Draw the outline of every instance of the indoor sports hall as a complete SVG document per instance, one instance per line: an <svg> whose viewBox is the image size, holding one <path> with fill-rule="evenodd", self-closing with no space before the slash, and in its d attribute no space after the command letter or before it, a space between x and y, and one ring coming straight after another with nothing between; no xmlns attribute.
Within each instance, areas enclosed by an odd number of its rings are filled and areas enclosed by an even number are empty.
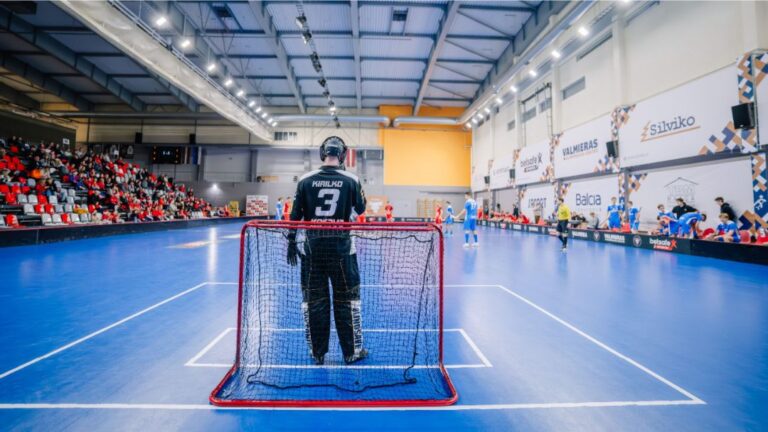
<svg viewBox="0 0 768 432"><path fill-rule="evenodd" d="M746 1L217 0L0 1L0 431L478 430L493 431L768 431L768 100L768 2Z"/></svg>

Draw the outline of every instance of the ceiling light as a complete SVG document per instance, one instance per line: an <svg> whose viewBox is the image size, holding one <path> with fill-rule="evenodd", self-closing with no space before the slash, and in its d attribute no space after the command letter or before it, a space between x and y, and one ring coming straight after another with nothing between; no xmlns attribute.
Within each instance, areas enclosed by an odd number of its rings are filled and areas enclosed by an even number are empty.
<svg viewBox="0 0 768 432"><path fill-rule="evenodd" d="M187 48L191 45L191 41L189 38L185 38L181 41L180 46L183 48Z"/></svg>
<svg viewBox="0 0 768 432"><path fill-rule="evenodd" d="M267 122L271 124L273 120L270 116L267 120Z"/></svg>
<svg viewBox="0 0 768 432"><path fill-rule="evenodd" d="M468 122L468 123L465 124L465 126L469 129L473 128L472 127L472 124Z"/></svg>
<svg viewBox="0 0 768 432"><path fill-rule="evenodd" d="M477 124L478 122L479 121L475 118L472 118L472 123Z"/></svg>
<svg viewBox="0 0 768 432"><path fill-rule="evenodd" d="M555 49L554 48L551 52L552 57L556 59L558 59L562 56L560 52Z"/></svg>
<svg viewBox="0 0 768 432"><path fill-rule="evenodd" d="M307 20L306 16L303 14L297 17L296 16L295 22L299 29L303 29L304 25L306 24Z"/></svg>
<svg viewBox="0 0 768 432"><path fill-rule="evenodd" d="M265 110L261 115L262 118L266 118L268 115L268 114Z"/></svg>
<svg viewBox="0 0 768 432"><path fill-rule="evenodd" d="M255 105L255 101L251 100L252 101L249 101L247 106L249 107L253 107Z"/></svg>
<svg viewBox="0 0 768 432"><path fill-rule="evenodd" d="M155 21L155 25L159 27L160 27L164 26L167 22L167 18L166 17L161 15Z"/></svg>
<svg viewBox="0 0 768 432"><path fill-rule="evenodd" d="M476 119L478 120L482 120L483 119L483 115L479 113L476 115Z"/></svg>
<svg viewBox="0 0 768 432"><path fill-rule="evenodd" d="M215 62L211 62L206 66L206 70L209 72L213 72L216 68L217 66Z"/></svg>
<svg viewBox="0 0 768 432"><path fill-rule="evenodd" d="M245 92L243 89L241 89L237 91L236 95L239 97L240 97L244 96Z"/></svg>
<svg viewBox="0 0 768 432"><path fill-rule="evenodd" d="M262 111L262 107L260 106L254 111L257 113L261 112Z"/></svg>
<svg viewBox="0 0 768 432"><path fill-rule="evenodd" d="M512 85L511 84L510 89L513 93L517 93L518 92L518 88L514 85Z"/></svg>
<svg viewBox="0 0 768 432"><path fill-rule="evenodd" d="M528 72L531 77L537 77L538 75L537 71L533 69L530 69L529 72Z"/></svg>
<svg viewBox="0 0 768 432"><path fill-rule="evenodd" d="M226 87L230 87L233 83L233 80L230 78L229 78L224 82L224 86Z"/></svg>
<svg viewBox="0 0 768 432"><path fill-rule="evenodd" d="M579 26L578 32L581 36L585 37L589 35L590 34L590 30L583 26L581 26L580 28Z"/></svg>
<svg viewBox="0 0 768 432"><path fill-rule="evenodd" d="M486 107L485 109L484 107L484 111L489 114L491 113L491 112L490 108Z"/></svg>
<svg viewBox="0 0 768 432"><path fill-rule="evenodd" d="M503 99L499 96L497 96L495 100L497 104L501 105L503 103Z"/></svg>
<svg viewBox="0 0 768 432"><path fill-rule="evenodd" d="M335 113L337 109L335 106L330 106L329 109L331 113Z"/></svg>

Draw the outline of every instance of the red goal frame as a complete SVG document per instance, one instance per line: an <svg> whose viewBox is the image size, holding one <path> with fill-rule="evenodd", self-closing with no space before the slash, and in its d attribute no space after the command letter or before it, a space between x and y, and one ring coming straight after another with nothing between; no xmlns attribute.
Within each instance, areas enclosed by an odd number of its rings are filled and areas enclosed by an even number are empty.
<svg viewBox="0 0 768 432"><path fill-rule="evenodd" d="M420 406L447 406L456 403L458 395L445 367L443 357L443 317L444 301L443 264L444 242L442 230L437 224L412 222L368 222L364 223L348 222L319 222L260 220L252 220L244 225L241 231L238 292L237 341L235 362L223 378L210 394L209 401L213 405L225 407L304 407L308 408L333 407L397 407ZM242 316L243 280L245 233L249 227L300 229L318 229L344 231L396 231L437 232L439 240L438 275L438 296L439 300L438 321L439 332L438 355L439 368L450 393L450 398L433 400L419 399L385 400L379 401L359 400L226 400L215 397L239 367Z"/></svg>

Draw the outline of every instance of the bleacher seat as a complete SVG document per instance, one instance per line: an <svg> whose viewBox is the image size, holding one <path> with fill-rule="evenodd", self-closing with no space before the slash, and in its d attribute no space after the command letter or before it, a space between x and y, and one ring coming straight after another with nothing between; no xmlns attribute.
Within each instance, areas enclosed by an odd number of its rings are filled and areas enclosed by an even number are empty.
<svg viewBox="0 0 768 432"><path fill-rule="evenodd" d="M62 223L67 224L71 223L69 213L65 213L61 215L61 217Z"/></svg>
<svg viewBox="0 0 768 432"><path fill-rule="evenodd" d="M42 217L42 224L45 225L51 225L52 223L52 218L50 214L43 214Z"/></svg>
<svg viewBox="0 0 768 432"><path fill-rule="evenodd" d="M45 213L44 212L44 205L40 204L37 204L33 206L34 210L34 213L39 214Z"/></svg>
<svg viewBox="0 0 768 432"><path fill-rule="evenodd" d="M58 199L55 195L48 197L48 203L51 204L58 204Z"/></svg>
<svg viewBox="0 0 768 432"><path fill-rule="evenodd" d="M36 195L34 194L29 194L28 197L28 203L31 204L38 204L38 199Z"/></svg>
<svg viewBox="0 0 768 432"><path fill-rule="evenodd" d="M749 230L741 230L739 231L740 241L742 243L749 243L751 238Z"/></svg>
<svg viewBox="0 0 768 432"><path fill-rule="evenodd" d="M39 204L48 204L48 200L45 194L40 194L37 196L37 200Z"/></svg>
<svg viewBox="0 0 768 432"><path fill-rule="evenodd" d="M71 213L69 216L70 222L73 223L80 223L79 215L78 215L75 213Z"/></svg>
<svg viewBox="0 0 768 432"><path fill-rule="evenodd" d="M50 204L46 204L45 206L44 204L44 213L51 214L55 213L55 211L54 206Z"/></svg>
<svg viewBox="0 0 768 432"><path fill-rule="evenodd" d="M17 194L17 200L18 204L27 204L28 202L27 196L23 194L19 194L18 196Z"/></svg>
<svg viewBox="0 0 768 432"><path fill-rule="evenodd" d="M91 221L90 214L84 213L86 214L81 214L80 217L81 222L86 223L90 223Z"/></svg>
<svg viewBox="0 0 768 432"><path fill-rule="evenodd" d="M59 225L62 224L62 215L58 214L54 214L53 216L52 214L52 220L53 224Z"/></svg>
<svg viewBox="0 0 768 432"><path fill-rule="evenodd" d="M23 207L24 214L35 214L34 206L31 204L25 204Z"/></svg>
<svg viewBox="0 0 768 432"><path fill-rule="evenodd" d="M7 194L11 192L11 190L9 186L5 184L0 184L0 194Z"/></svg>
<svg viewBox="0 0 768 432"><path fill-rule="evenodd" d="M7 228L6 222L4 217L0 216L0 229Z"/></svg>
<svg viewBox="0 0 768 432"><path fill-rule="evenodd" d="M62 185L60 181L59 180L55 180L54 183L55 188L57 189L61 189Z"/></svg>
<svg viewBox="0 0 768 432"><path fill-rule="evenodd" d="M30 178L28 179L27 180L27 186L31 187L35 187L36 186L36 182L35 179L31 178Z"/></svg>
<svg viewBox="0 0 768 432"><path fill-rule="evenodd" d="M68 190L68 194L71 198L72 197L76 196L76 192L75 189L70 189Z"/></svg>
<svg viewBox="0 0 768 432"><path fill-rule="evenodd" d="M64 208L62 205L58 204L54 206L54 212L59 214L64 212Z"/></svg>
<svg viewBox="0 0 768 432"><path fill-rule="evenodd" d="M64 212L67 213L72 213L74 210L74 206L71 204L65 204L64 207Z"/></svg>
<svg viewBox="0 0 768 432"><path fill-rule="evenodd" d="M12 228L19 227L18 218L13 214L9 214L5 216L5 221L7 226Z"/></svg>
<svg viewBox="0 0 768 432"><path fill-rule="evenodd" d="M70 196L67 199L67 203L70 204L75 204L75 202L74 197Z"/></svg>
<svg viewBox="0 0 768 432"><path fill-rule="evenodd" d="M10 205L14 205L18 203L17 200L17 195L13 193L10 192L4 195L5 199L5 203Z"/></svg>

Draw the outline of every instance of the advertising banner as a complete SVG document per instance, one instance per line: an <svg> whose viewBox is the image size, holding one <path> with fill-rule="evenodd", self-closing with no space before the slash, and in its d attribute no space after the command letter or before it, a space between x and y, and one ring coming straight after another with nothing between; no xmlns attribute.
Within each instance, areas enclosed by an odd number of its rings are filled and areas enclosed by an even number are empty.
<svg viewBox="0 0 768 432"><path fill-rule="evenodd" d="M514 153L503 155L495 158L491 166L490 177L490 189L501 189L510 187L514 184L513 180L510 176L510 171L515 168L514 161Z"/></svg>
<svg viewBox="0 0 768 432"><path fill-rule="evenodd" d="M515 163L515 181L517 185L521 185L549 181L552 175L551 150L549 140L531 146L527 146L519 150L519 155Z"/></svg>
<svg viewBox="0 0 768 432"><path fill-rule="evenodd" d="M619 198L619 175L608 175L601 177L585 180L570 182L563 182L560 186L560 193L573 214L580 214L586 216L593 212L603 220L605 219L607 211L607 207L610 203L611 196Z"/></svg>
<svg viewBox="0 0 768 432"><path fill-rule="evenodd" d="M640 230L650 230L656 226L657 204L663 204L668 212L674 207L676 198L682 198L690 205L707 214L708 220L701 224L705 227L715 227L718 223L719 208L713 199L720 196L730 203L737 215L742 217L747 211L751 214L753 210L751 157L655 170L643 173L633 173L628 177L629 198L640 210Z"/></svg>
<svg viewBox="0 0 768 432"><path fill-rule="evenodd" d="M740 102L736 75L732 67L728 67L638 103L625 111L623 123L619 130L619 152L621 167L627 167L718 153L735 151L744 153L755 152L756 132L736 130L732 123L731 107Z"/></svg>
<svg viewBox="0 0 768 432"><path fill-rule="evenodd" d="M246 195L246 216L268 216L269 206L269 197L266 195Z"/></svg>
<svg viewBox="0 0 768 432"><path fill-rule="evenodd" d="M532 222L536 221L535 216L541 216L546 219L551 217L555 209L555 189L554 185L547 184L545 185L533 186L520 189L521 200L520 203L520 211L526 215Z"/></svg>
<svg viewBox="0 0 768 432"><path fill-rule="evenodd" d="M579 126L566 130L553 139L554 155L554 174L557 179L575 176L591 173L612 172L618 172L619 168L618 163L608 156L606 143L611 140L611 116L606 115Z"/></svg>

